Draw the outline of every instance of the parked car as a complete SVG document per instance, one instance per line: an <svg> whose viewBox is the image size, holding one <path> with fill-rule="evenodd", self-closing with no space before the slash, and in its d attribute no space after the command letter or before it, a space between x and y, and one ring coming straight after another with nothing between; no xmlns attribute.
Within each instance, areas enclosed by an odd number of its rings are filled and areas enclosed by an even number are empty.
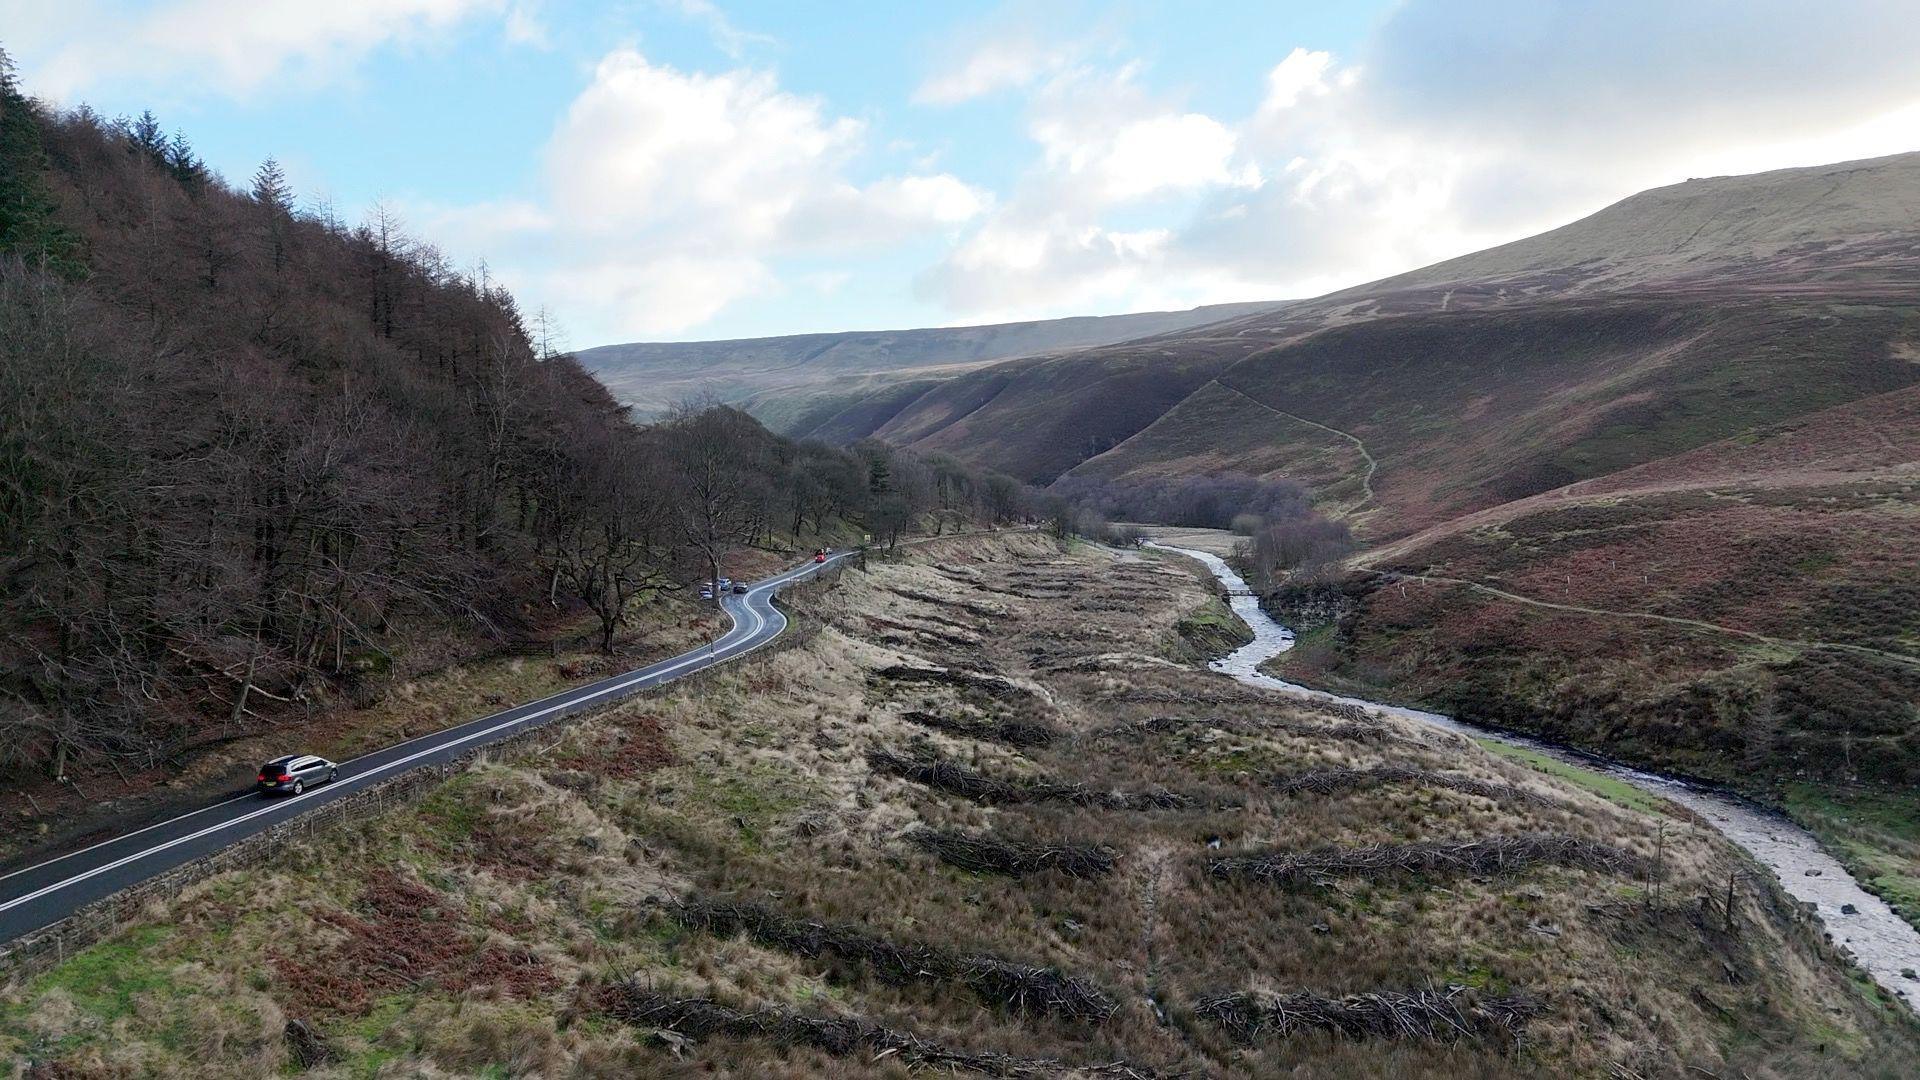
<svg viewBox="0 0 1920 1080"><path fill-rule="evenodd" d="M299 795L309 788L333 781L338 775L338 764L319 756L293 754L278 757L267 762L261 767L257 779L257 789L266 794L281 793Z"/></svg>
<svg viewBox="0 0 1920 1080"><path fill-rule="evenodd" d="M744 595L749 592L749 587L743 583L735 583L732 587L732 593Z"/></svg>
<svg viewBox="0 0 1920 1080"><path fill-rule="evenodd" d="M726 577L718 578L718 586L721 591L728 591L733 585L732 579Z"/></svg>

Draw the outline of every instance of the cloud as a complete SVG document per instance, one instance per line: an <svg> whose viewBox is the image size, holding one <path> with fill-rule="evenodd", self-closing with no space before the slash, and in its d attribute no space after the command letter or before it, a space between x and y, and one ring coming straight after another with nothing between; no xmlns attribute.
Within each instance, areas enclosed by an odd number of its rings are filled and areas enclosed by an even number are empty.
<svg viewBox="0 0 1920 1080"><path fill-rule="evenodd" d="M719 8L708 0L655 0L659 5L676 12L688 20L704 25L715 44L721 51L734 60L742 59L749 46L765 46L777 43L771 36L742 30Z"/></svg>
<svg viewBox="0 0 1920 1080"><path fill-rule="evenodd" d="M36 91L65 102L106 82L175 83L189 75L194 85L212 87L233 96L250 95L280 83L313 84L334 76L377 47L396 40L420 40L472 18L502 13L502 0L328 0L316 3L267 3L260 0L172 0L139 13L122 4L95 4L87 18L43 22L35 50L43 57L30 74ZM11 2L0 6L12 24Z"/></svg>
<svg viewBox="0 0 1920 1080"><path fill-rule="evenodd" d="M1153 100L1134 66L1106 72L1066 64L1025 79L1033 163L1017 190L917 281L918 294L969 318L993 319L1210 301L1314 295L1540 231L1645 188L1696 176L1801 165L1920 149L1920 24L1905 1L1831 0L1814 9L1784 0L1586 3L1579 0L1406 0L1394 6L1350 58L1307 47L1292 47L1267 70L1258 105L1242 116L1198 113Z"/></svg>
<svg viewBox="0 0 1920 1080"><path fill-rule="evenodd" d="M862 121L832 114L822 100L786 92L772 73L748 67L708 74L657 63L635 48L619 48L605 55L556 125L544 152L544 191L537 201L433 210L435 223L457 237L463 250L488 250L502 276L535 301L558 307L585 337L625 338L683 333L739 302L784 291L781 261L804 256L843 256L946 233L978 217L992 205L992 196L947 173L909 172L862 178L869 131Z"/></svg>
<svg viewBox="0 0 1920 1080"><path fill-rule="evenodd" d="M1009 37L993 37L975 42L972 47L923 81L912 96L915 103L934 105L955 105L1003 91L1029 86L1044 76L1062 70L1072 64L1079 50L1072 46L1048 46L1025 34Z"/></svg>
<svg viewBox="0 0 1920 1080"><path fill-rule="evenodd" d="M515 2L508 8L503 28L504 37L510 43L544 50L552 47L549 32L536 3L526 2Z"/></svg>

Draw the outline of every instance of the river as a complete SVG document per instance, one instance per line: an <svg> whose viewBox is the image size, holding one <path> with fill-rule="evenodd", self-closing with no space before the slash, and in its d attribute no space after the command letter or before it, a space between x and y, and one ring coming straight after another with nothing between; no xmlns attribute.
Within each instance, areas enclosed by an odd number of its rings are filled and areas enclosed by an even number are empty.
<svg viewBox="0 0 1920 1080"><path fill-rule="evenodd" d="M1789 896L1813 906L1838 945L1882 986L1913 1007L1920 984L1902 972L1920 972L1920 932L1864 888L1808 832L1777 813L1729 793L1631 767L1520 734L1481 727L1440 714L1353 698L1292 684L1261 672L1258 665L1294 647L1294 632L1269 617L1244 581L1221 557L1203 551L1151 542L1148 546L1185 555L1203 563L1228 590L1231 609L1254 633L1254 640L1210 666L1249 685L1362 706L1474 738L1492 739L1540 753L1582 769L1615 778L1691 809L1772 870Z"/></svg>

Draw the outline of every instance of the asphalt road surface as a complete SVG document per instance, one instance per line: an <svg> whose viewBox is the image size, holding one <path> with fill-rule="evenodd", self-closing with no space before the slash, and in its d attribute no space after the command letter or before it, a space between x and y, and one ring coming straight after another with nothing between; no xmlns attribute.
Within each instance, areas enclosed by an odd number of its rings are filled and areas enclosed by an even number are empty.
<svg viewBox="0 0 1920 1080"><path fill-rule="evenodd" d="M445 763L479 746L633 695L642 690L720 664L765 645L784 630L788 620L771 604L776 591L847 559L851 553L841 552L822 564L812 562L751 585L749 593L724 595L723 606L734 622L731 629L712 643L672 658L411 740L341 763L337 780L295 796L267 798L250 792L0 876L0 943L55 923L80 907L210 853L323 804L412 769Z"/></svg>

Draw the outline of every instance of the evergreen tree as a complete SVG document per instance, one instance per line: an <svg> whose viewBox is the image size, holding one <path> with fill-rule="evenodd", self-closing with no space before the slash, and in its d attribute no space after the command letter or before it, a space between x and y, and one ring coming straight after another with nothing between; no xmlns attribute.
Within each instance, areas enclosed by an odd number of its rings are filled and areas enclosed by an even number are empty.
<svg viewBox="0 0 1920 1080"><path fill-rule="evenodd" d="M278 273L284 269L288 258L289 225L293 208L292 196L282 169L274 158L270 157L263 162L254 175L250 194L266 216L266 245L274 271Z"/></svg>
<svg viewBox="0 0 1920 1080"><path fill-rule="evenodd" d="M195 154L183 131L176 131L171 140L167 143L164 153L164 163L170 173L192 193L198 193L208 178L206 164Z"/></svg>
<svg viewBox="0 0 1920 1080"><path fill-rule="evenodd" d="M167 165L167 140L156 118L150 110L144 110L138 119L124 125L128 136L135 149L143 152L158 165Z"/></svg>
<svg viewBox="0 0 1920 1080"><path fill-rule="evenodd" d="M85 271L78 259L74 238L56 220L56 206L45 179L46 162L37 107L18 90L11 58L0 48L0 254L15 253L31 261L43 261L53 270L74 277Z"/></svg>
<svg viewBox="0 0 1920 1080"><path fill-rule="evenodd" d="M269 157L259 167L253 177L250 195L258 202L281 215L292 215L293 199L282 168L273 157Z"/></svg>

